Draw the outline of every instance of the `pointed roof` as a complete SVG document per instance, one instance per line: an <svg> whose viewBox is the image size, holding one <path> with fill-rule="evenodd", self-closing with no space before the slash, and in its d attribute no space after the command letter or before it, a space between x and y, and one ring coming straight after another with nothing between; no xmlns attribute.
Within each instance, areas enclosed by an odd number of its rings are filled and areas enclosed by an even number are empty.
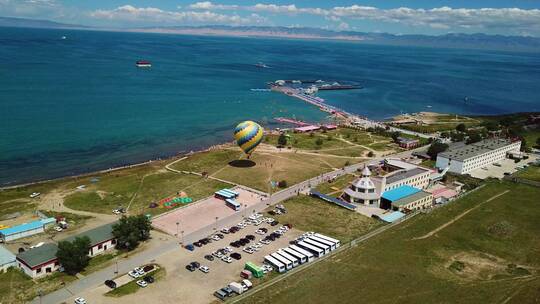
<svg viewBox="0 0 540 304"><path fill-rule="evenodd" d="M361 176L368 177L371 175L371 172L367 166L367 164L362 171L361 173L363 175Z"/></svg>

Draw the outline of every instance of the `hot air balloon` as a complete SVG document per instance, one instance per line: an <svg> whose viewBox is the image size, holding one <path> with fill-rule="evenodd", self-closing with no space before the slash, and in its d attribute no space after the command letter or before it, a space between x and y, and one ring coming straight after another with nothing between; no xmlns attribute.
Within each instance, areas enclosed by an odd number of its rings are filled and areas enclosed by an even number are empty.
<svg viewBox="0 0 540 304"><path fill-rule="evenodd" d="M263 128L258 124L252 121L244 121L236 126L234 134L235 139L238 145L249 158L254 149L259 145L262 140L263 136Z"/></svg>

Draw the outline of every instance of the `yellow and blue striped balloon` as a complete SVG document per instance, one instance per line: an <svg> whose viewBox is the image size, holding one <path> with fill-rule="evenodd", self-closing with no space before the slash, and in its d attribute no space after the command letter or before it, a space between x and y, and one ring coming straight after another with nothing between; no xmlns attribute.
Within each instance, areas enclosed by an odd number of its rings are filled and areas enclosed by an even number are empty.
<svg viewBox="0 0 540 304"><path fill-rule="evenodd" d="M256 147L259 145L263 138L263 134L264 130L260 125L252 121L244 121L236 126L234 133L235 139L238 145L244 152L249 157Z"/></svg>

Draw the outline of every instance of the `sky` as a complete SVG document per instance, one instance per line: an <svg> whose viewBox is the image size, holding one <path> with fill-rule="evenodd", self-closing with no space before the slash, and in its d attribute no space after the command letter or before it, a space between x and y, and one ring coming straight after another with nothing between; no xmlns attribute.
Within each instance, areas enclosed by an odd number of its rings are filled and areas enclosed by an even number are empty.
<svg viewBox="0 0 540 304"><path fill-rule="evenodd" d="M258 26L314 27L340 31L383 32L395 34L419 34L438 35L450 33L477 33L528 36L540 37L540 0L370 0L360 1L338 0L275 0L259 1L237 0L194 1L180 0L0 0L0 16L45 19L60 22L93 26L122 28L152 26L215 25Z"/></svg>

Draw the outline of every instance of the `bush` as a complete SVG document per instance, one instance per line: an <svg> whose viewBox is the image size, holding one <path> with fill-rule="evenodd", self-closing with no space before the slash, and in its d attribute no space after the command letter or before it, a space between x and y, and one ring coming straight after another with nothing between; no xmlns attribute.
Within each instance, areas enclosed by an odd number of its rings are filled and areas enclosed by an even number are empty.
<svg viewBox="0 0 540 304"><path fill-rule="evenodd" d="M281 188L287 188L288 185L286 180L282 180L278 182L278 187Z"/></svg>
<svg viewBox="0 0 540 304"><path fill-rule="evenodd" d="M374 157L374 155L375 155L373 151L369 151L367 155L369 157Z"/></svg>
<svg viewBox="0 0 540 304"><path fill-rule="evenodd" d="M112 233L116 237L117 241L117 248L119 249L132 250L136 248L140 242L149 239L150 235L151 224L149 219L144 215L139 215L137 216L122 217L118 223L114 225Z"/></svg>
<svg viewBox="0 0 540 304"><path fill-rule="evenodd" d="M88 264L90 259L88 254L91 244L89 237L85 236L76 238L72 242L68 241L60 241L58 244L58 250L56 254L59 262L62 266L67 274L74 275L80 272L85 269Z"/></svg>
<svg viewBox="0 0 540 304"><path fill-rule="evenodd" d="M278 147L282 147L287 145L287 137L283 132L278 138L277 144L278 142Z"/></svg>
<svg viewBox="0 0 540 304"><path fill-rule="evenodd" d="M318 138L315 142L315 143L317 146L321 146L323 144L323 140L320 138Z"/></svg>

